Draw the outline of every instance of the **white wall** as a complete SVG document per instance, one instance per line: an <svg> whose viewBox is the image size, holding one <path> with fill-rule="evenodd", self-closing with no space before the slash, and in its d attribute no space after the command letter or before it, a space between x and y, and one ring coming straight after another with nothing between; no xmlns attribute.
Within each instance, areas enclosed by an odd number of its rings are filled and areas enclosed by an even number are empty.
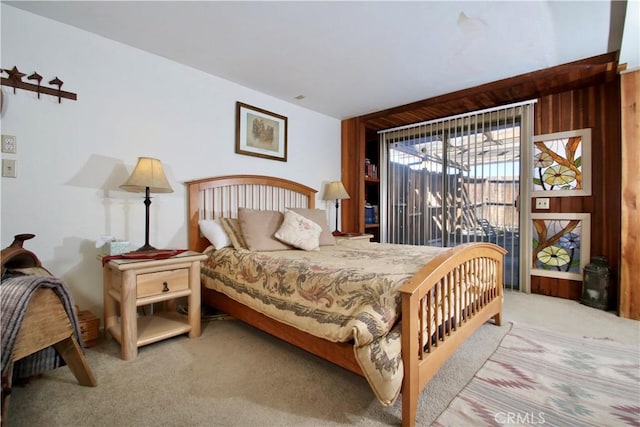
<svg viewBox="0 0 640 427"><path fill-rule="evenodd" d="M625 72L637 71L640 67L640 39L638 36L640 33L640 2L636 1L627 1L623 37L620 52L619 64L626 64L627 68Z"/></svg>
<svg viewBox="0 0 640 427"><path fill-rule="evenodd" d="M1 154L16 161L17 178L1 178L1 247L7 247L17 233L36 233L36 239L27 241L24 247L36 253L46 267L68 284L78 305L102 316L102 276L100 263L96 259L95 239L103 233L130 240L134 249L144 242L144 207L141 194L124 192L118 189L134 168L138 155L161 158L174 193L154 195L151 207L150 243L159 248L186 248L187 237L185 181L210 176L243 173L273 175L294 180L319 190L316 206L329 209L329 223L333 225L335 209L320 199L326 182L340 179L340 121L311 111L165 59L35 15L1 4L1 67L6 69L15 66L28 75L36 71L44 77L43 84L57 76L64 81L63 89L78 94L77 102L43 95L39 100L33 92L4 87L4 109L1 122L2 134L17 135L17 154ZM235 101L241 101L288 117L288 162L282 162L235 154Z"/></svg>

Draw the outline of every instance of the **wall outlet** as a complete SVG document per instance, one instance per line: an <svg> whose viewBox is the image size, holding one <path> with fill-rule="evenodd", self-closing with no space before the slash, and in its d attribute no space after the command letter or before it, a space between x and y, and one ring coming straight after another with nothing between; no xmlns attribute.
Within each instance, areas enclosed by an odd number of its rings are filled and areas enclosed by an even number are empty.
<svg viewBox="0 0 640 427"><path fill-rule="evenodd" d="M12 135L3 135L5 134L1 135L1 151L4 153L16 153L17 147L17 143L16 136Z"/></svg>
<svg viewBox="0 0 640 427"><path fill-rule="evenodd" d="M5 177L11 177L15 178L16 177L15 160L11 159L2 159L2 176Z"/></svg>
<svg viewBox="0 0 640 427"><path fill-rule="evenodd" d="M536 209L549 209L549 198L536 198L536 202L535 205Z"/></svg>

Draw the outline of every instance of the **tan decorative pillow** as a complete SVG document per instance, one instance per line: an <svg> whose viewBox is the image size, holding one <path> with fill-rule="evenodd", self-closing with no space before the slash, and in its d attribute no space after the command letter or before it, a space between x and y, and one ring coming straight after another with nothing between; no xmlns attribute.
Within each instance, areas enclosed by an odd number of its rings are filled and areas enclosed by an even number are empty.
<svg viewBox="0 0 640 427"><path fill-rule="evenodd" d="M238 219L230 218L220 218L220 223L222 227L226 233L232 245L235 249L247 249L247 245L243 236L241 229L240 224Z"/></svg>
<svg viewBox="0 0 640 427"><path fill-rule="evenodd" d="M279 229L284 219L283 213L278 211L263 211L244 208L238 208L238 218L247 249L254 251L271 251L291 249L292 247L280 241L274 237L275 232Z"/></svg>
<svg viewBox="0 0 640 427"><path fill-rule="evenodd" d="M295 247L308 251L315 251L319 250L319 239L322 229L318 224L291 210L287 210L284 215L284 220L281 226L275 234L276 238Z"/></svg>
<svg viewBox="0 0 640 427"><path fill-rule="evenodd" d="M326 211L321 209L292 208L290 210L297 213L314 222L322 228L322 232L320 236L320 246L335 245L336 243L335 239L333 235L327 222L327 218Z"/></svg>

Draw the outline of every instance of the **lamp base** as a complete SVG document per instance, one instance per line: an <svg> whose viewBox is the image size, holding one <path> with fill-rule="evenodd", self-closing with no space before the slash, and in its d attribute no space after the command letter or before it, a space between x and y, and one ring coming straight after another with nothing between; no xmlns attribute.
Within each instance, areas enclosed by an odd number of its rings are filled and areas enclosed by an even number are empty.
<svg viewBox="0 0 640 427"><path fill-rule="evenodd" d="M156 248L148 244L146 244L140 247L141 248L136 249L136 252L148 251L152 251L157 250Z"/></svg>

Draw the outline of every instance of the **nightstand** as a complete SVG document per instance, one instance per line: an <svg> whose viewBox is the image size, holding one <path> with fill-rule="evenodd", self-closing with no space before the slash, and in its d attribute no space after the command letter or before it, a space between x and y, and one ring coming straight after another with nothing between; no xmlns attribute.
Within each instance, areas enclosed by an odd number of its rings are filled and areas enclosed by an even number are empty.
<svg viewBox="0 0 640 427"><path fill-rule="evenodd" d="M337 240L337 241L342 239L343 240L365 240L370 241L374 236L373 234L363 233L346 233L342 235L337 235L333 237Z"/></svg>
<svg viewBox="0 0 640 427"><path fill-rule="evenodd" d="M109 261L103 268L104 313L105 331L121 344L121 359L128 360L137 357L138 347L188 332L190 338L201 336L200 316L200 264L207 256L201 253L188 251L173 257L161 260L115 259ZM174 303L179 297L187 297L188 311L187 317L179 314L175 309L161 312L146 316L137 316L137 307L162 302Z"/></svg>

